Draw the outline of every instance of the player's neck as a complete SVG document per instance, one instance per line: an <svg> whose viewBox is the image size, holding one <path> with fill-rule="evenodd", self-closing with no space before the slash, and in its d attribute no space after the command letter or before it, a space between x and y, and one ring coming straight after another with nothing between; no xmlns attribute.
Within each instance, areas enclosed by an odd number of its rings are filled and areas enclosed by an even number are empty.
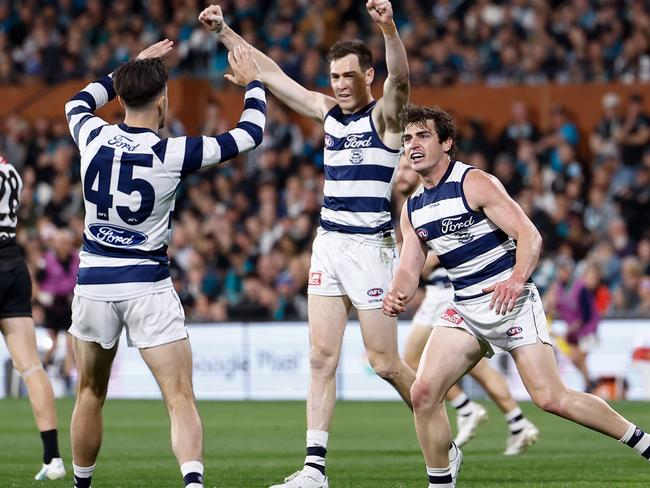
<svg viewBox="0 0 650 488"><path fill-rule="evenodd" d="M159 128L158 115L156 111L156 113L150 112L135 112L137 113L128 112L124 119L124 124L130 127L139 128L144 128L149 129L157 133Z"/></svg>
<svg viewBox="0 0 650 488"><path fill-rule="evenodd" d="M444 177L451 163L451 160L447 154L442 159L425 174L421 175L422 180L425 188L428 189L438 186Z"/></svg>

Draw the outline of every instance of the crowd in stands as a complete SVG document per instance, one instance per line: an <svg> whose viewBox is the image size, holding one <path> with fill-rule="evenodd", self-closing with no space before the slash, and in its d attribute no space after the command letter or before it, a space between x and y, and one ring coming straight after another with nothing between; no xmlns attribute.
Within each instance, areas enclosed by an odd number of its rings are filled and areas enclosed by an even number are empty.
<svg viewBox="0 0 650 488"><path fill-rule="evenodd" d="M602 99L603 117L591 133L579 133L573 115L560 106L553 107L551 128L538 128L522 102L512 104L512 120L497 139L488 137L482 123L462 113L458 120L458 159L493 172L532 219L544 237L543 257L533 278L543 293L554 284L559 263L570 264L576 277L591 263L600 269L599 310L610 315L650 315L650 120L640 94L624 99L611 92ZM318 221L323 185L323 129L316 125L304 131L293 122L288 110L270 96L266 134L261 149L214 169L189 177L179 188L169 253L174 282L190 321L307 319L306 290L311 243ZM426 85L478 81L493 83L582 82L603 80L650 81L650 18L646 1L558 2L515 0L495 3L452 1L422 2L408 0L395 3L397 22L409 53L412 83ZM79 0L0 2L0 83L26 83L37 78L55 82L65 79L103 75L133 56L146 44L165 36L179 41L170 62L173 75L221 77L226 65L225 52L195 21L202 2L182 1ZM24 181L19 238L35 278L35 297L48 260L56 259L57 236L62 228L74 237L74 246L80 247L84 219L78 156L64 119L28 121L12 114L0 122L0 153L18 168ZM311 88L329 85L323 51L338 38L364 37L382 61L384 44L364 11L364 1L284 0L265 2L235 0L222 2L231 24L249 40L268 51L290 75ZM201 133L214 136L230 128L218 105L207 104ZM184 135L184 126L172 113L161 135ZM36 323L46 322L47 303L36 309ZM69 261L58 263L68 270Z"/></svg>
<svg viewBox="0 0 650 488"><path fill-rule="evenodd" d="M557 82L650 81L650 4L643 0L477 0L405 0L394 3L395 19L408 52L413 86L437 86L455 83L487 82L492 84ZM53 0L49 1L25 0L20 2L0 1L0 84L43 79L50 83L71 79L104 75L137 54L141 47L165 37L175 40L177 47L169 60L175 75L198 76L221 80L227 65L226 52L207 31L197 23L197 14L211 1L185 0ZM377 76L385 75L381 34L365 11L365 2L353 0L225 0L221 3L228 22L249 41L272 56L288 74L307 87L327 87L329 82L324 53L338 39L366 38L375 54Z"/></svg>

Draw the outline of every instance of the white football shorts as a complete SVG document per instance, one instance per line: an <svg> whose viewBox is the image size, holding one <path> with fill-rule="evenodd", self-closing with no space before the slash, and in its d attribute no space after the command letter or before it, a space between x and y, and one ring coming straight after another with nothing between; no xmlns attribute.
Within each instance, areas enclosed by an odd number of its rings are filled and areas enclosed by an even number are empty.
<svg viewBox="0 0 650 488"><path fill-rule="evenodd" d="M518 347L536 343L538 339L545 344L552 344L548 332L546 318L539 293L534 284L530 283L525 285L523 293L518 299L513 310L505 315L497 315L494 311L489 309L492 293L477 298L456 302L450 302L446 309L436 322L436 326L460 328L475 336L487 349L486 357L490 357L497 352L510 351Z"/></svg>
<svg viewBox="0 0 650 488"><path fill-rule="evenodd" d="M351 235L319 229L318 233L313 243L308 286L308 294L323 296L348 296L355 308L361 310L381 308L382 301L391 284L394 272L398 264L398 254L395 245L383 246L376 242L369 242L356 235Z"/></svg>
<svg viewBox="0 0 650 488"><path fill-rule="evenodd" d="M434 325L446 310L454 297L454 291L452 286L426 285L426 294L413 318L413 323L422 326L434 327Z"/></svg>
<svg viewBox="0 0 650 488"><path fill-rule="evenodd" d="M128 345L132 347L147 348L158 346L186 338L187 334L184 311L176 291L172 289L161 292L121 301L112 302L95 300L75 295L72 304L72 324L68 332L81 340L99 343L104 349L110 349L115 345L121 335L122 327L126 328Z"/></svg>

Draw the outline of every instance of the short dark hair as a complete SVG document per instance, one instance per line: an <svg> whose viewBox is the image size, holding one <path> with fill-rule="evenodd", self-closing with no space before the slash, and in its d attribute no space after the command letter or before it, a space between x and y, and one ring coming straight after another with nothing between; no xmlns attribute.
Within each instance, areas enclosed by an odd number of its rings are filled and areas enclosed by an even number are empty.
<svg viewBox="0 0 650 488"><path fill-rule="evenodd" d="M121 98L127 107L136 109L145 106L151 102L162 92L166 85L168 78L168 73L165 64L161 58L153 58L151 59L137 60L132 60L120 66L113 75L114 85L116 92Z"/></svg>
<svg viewBox="0 0 650 488"><path fill-rule="evenodd" d="M452 139L452 145L447 153L452 159L455 155L456 151L456 127L452 116L437 106L427 107L411 104L403 107L399 115L399 120L402 131L409 125L414 125L422 127L427 127L427 121L432 119L440 144L448 139Z"/></svg>
<svg viewBox="0 0 650 488"><path fill-rule="evenodd" d="M373 62L372 53L368 46L361 40L356 39L354 40L345 40L336 42L330 49L326 58L328 62L342 58L350 54L354 54L357 56L361 69L365 71L373 66Z"/></svg>

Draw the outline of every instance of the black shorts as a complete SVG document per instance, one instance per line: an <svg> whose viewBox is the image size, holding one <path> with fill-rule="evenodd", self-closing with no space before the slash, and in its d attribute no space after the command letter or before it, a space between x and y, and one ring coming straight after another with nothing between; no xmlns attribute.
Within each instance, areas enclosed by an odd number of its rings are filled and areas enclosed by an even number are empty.
<svg viewBox="0 0 650 488"><path fill-rule="evenodd" d="M72 319L71 307L72 295L70 296L55 296L53 304L48 307L44 307L45 311L44 322L45 328L57 331L67 331L71 325Z"/></svg>
<svg viewBox="0 0 650 488"><path fill-rule="evenodd" d="M31 278L25 262L21 260L12 268L8 270L3 270L0 274L0 318L25 317L32 317L32 312L31 302L32 294L32 287Z"/></svg>

